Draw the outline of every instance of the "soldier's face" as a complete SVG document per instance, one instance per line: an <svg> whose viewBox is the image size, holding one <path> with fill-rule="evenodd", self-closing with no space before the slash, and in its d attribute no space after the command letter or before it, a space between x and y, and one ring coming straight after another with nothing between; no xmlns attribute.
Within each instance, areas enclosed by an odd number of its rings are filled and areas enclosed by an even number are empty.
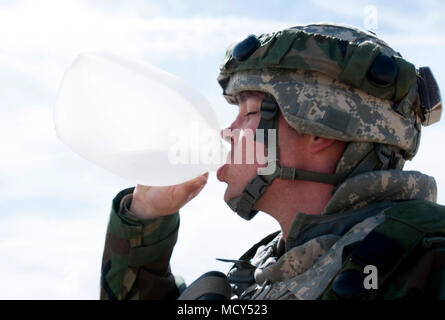
<svg viewBox="0 0 445 320"><path fill-rule="evenodd" d="M242 191L249 181L256 176L258 168L267 166L264 150L265 150L264 144L254 141L254 135L260 120L260 106L265 93L253 91L246 91L237 96L239 110L238 115L229 127L221 133L224 139L231 143L231 151L228 156L227 163L218 169L217 176L219 180L227 183L227 188L224 197L226 202L232 198L240 195Z"/></svg>
<svg viewBox="0 0 445 320"><path fill-rule="evenodd" d="M229 135L222 131L222 136L231 143L231 152L228 156L227 163L218 169L217 176L219 180L227 183L227 188L223 198L227 202L233 198L241 195L245 187L257 174L259 168L267 166L267 159L265 155L265 145L254 140L254 134L260 121L260 107L264 94L260 92L249 91L241 94L238 98L239 111L237 116L228 129ZM296 168L309 171L330 173L334 171L337 163L344 150L346 143L332 139L322 138L307 134L299 133L288 124L280 112L278 118L278 129L276 133L279 155L276 155L282 166ZM272 212L272 206L286 192L292 192L291 197L297 202L307 201L302 194L291 191L296 187L304 189L312 182L300 180L294 181L282 179L275 179L258 201L254 204L254 210L266 212ZM236 155L243 155L236 160ZM255 148L248 148L251 144Z"/></svg>

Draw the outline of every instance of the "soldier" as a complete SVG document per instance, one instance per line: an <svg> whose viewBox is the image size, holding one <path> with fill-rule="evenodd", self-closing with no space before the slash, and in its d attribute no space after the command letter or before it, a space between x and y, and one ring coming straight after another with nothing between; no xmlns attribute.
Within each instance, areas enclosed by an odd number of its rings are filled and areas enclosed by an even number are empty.
<svg viewBox="0 0 445 320"><path fill-rule="evenodd" d="M373 34L350 27L326 24L299 26L256 37L252 35L230 47L222 64L218 81L228 102L239 106L239 113L229 129L242 135L243 130L264 129L264 136L254 135L255 143L266 151L268 173L262 164L228 163L217 171L218 180L228 183L224 199L232 210L249 220L259 211L267 212L280 223L281 231L267 236L235 262L226 279L221 274L211 273L201 279L224 279L223 283L198 281L184 291L170 271L169 260L176 241L179 224L179 209L198 194L206 184L207 174L180 185L165 187L139 186L121 191L113 201L103 258L101 285L101 299L187 299L224 296L234 299L396 299L406 297L444 298L445 236L445 209L437 204L435 179L415 171L402 171L405 161L413 158L419 146L421 127L439 121L441 111L440 93L429 68L416 68ZM232 143L232 153L243 147L240 137L235 134L225 138ZM378 277L367 278L367 270L375 271Z"/></svg>

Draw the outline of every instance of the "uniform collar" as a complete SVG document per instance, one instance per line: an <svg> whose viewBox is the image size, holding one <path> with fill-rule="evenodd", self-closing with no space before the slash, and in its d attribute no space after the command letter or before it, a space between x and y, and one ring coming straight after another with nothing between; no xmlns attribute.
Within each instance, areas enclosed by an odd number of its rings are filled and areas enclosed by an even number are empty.
<svg viewBox="0 0 445 320"><path fill-rule="evenodd" d="M353 209L364 207L372 203L379 202L417 200L424 200L432 202L437 202L437 186L434 178L416 171L388 170L373 171L360 174L349 178L336 188L335 192L322 213L322 215L328 215Z"/></svg>
<svg viewBox="0 0 445 320"><path fill-rule="evenodd" d="M417 199L437 202L437 187L434 178L416 171L386 170L369 172L357 175L348 179L336 188L334 193L321 215L306 214L298 212L295 217L290 228L285 245L285 252L290 249L322 234L332 234L341 235L355 224L392 206L397 201L404 201Z"/></svg>

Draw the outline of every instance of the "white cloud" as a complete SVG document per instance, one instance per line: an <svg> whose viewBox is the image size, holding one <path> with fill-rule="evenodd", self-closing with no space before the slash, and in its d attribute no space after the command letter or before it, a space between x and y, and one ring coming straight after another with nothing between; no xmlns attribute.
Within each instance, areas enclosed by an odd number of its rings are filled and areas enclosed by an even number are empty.
<svg viewBox="0 0 445 320"><path fill-rule="evenodd" d="M92 10L84 3L77 1L22 1L19 5L7 10L0 11L0 60L5 64L27 75L37 82L42 83L50 90L56 90L63 74L63 70L72 62L78 53L89 51L107 51L126 56L145 59L155 63L167 58L177 62L187 60L191 55L203 57L216 54L222 57L225 47L238 37L246 33L278 29L287 25L277 21L262 21L260 29L257 20L226 17L222 18L180 18L156 17L144 18L134 12L115 13L111 16L98 10Z"/></svg>
<svg viewBox="0 0 445 320"><path fill-rule="evenodd" d="M100 254L103 248L106 227L101 219L96 217L89 217L84 213L74 217L45 217L45 212L34 211L25 213L13 219L8 219L8 226L9 232L0 236L0 255L2 262L0 266L0 279L2 286L0 293L1 299L97 299L99 291Z"/></svg>
<svg viewBox="0 0 445 320"><path fill-rule="evenodd" d="M420 146L417 154L412 161L407 161L403 170L415 170L434 177L438 186L438 203L445 205L445 169L444 167L445 151L438 142L444 135L445 129L445 124L441 123L437 123L429 127L423 127Z"/></svg>
<svg viewBox="0 0 445 320"><path fill-rule="evenodd" d="M391 45L408 43L414 40L420 45L444 46L444 43L441 25L445 11L443 4L437 1L423 1L421 6L417 3L422 10L410 10L406 5L401 12L400 8L400 4L392 3L386 3L383 1L356 1L348 0L334 1L312 0L313 3L320 8L325 9L334 13L336 18L341 20L351 18L360 19L361 25L356 26L360 28L365 28L366 15L365 8L370 5L374 6L377 10L377 30L373 30L379 35ZM393 30L388 33L382 26L387 26ZM437 41L430 41L435 38ZM415 21L422 23L413 23Z"/></svg>

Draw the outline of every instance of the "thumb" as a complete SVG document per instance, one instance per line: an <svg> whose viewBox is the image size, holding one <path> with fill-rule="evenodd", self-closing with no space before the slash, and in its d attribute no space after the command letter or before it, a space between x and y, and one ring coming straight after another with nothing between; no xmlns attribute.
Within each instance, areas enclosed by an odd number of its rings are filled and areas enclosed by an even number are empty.
<svg viewBox="0 0 445 320"><path fill-rule="evenodd" d="M201 184L203 185L201 185L190 194L187 200L187 202L191 200L199 194L205 186L207 182L207 180L206 180Z"/></svg>
<svg viewBox="0 0 445 320"><path fill-rule="evenodd" d="M188 201L190 200L198 194L203 188L207 182L208 178L208 173L206 173L186 182L182 184L175 186L177 187L175 191L177 191L176 195L177 199L184 199L181 201Z"/></svg>

